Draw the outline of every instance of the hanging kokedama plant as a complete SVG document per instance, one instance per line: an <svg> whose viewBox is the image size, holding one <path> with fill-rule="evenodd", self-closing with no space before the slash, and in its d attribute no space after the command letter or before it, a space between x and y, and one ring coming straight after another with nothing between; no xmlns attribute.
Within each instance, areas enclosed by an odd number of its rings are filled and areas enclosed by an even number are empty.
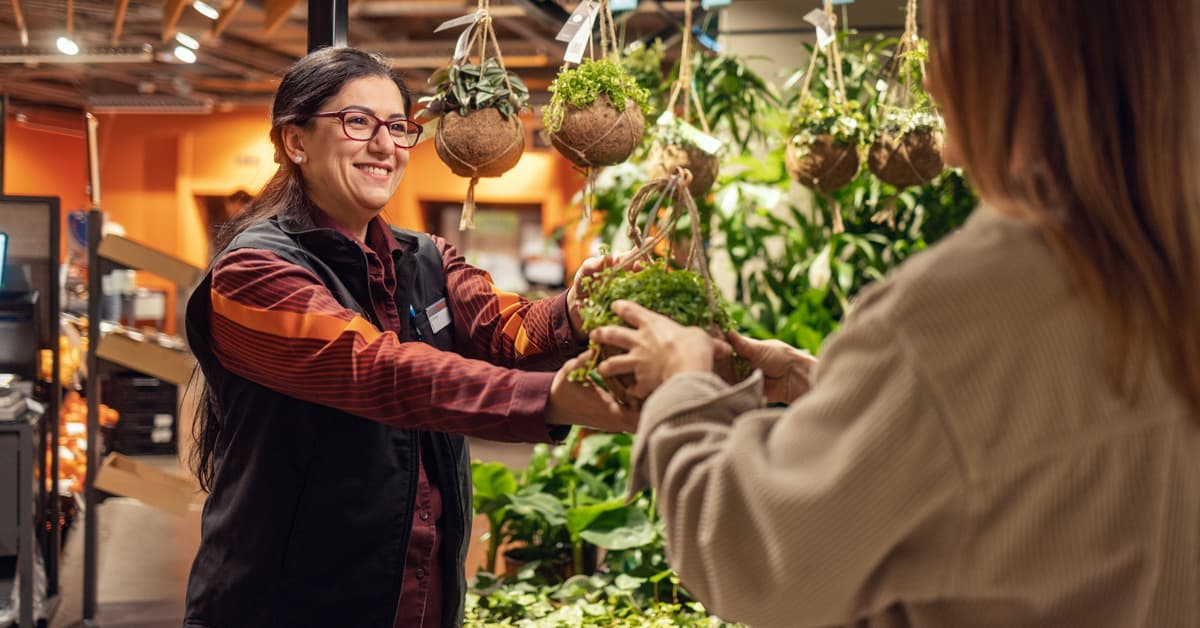
<svg viewBox="0 0 1200 628"><path fill-rule="evenodd" d="M705 328L714 338L723 338L732 325L727 309L709 274L703 249L699 213L687 188L689 173L679 168L671 177L653 179L640 189L631 201L627 216L629 236L638 248L627 260L645 259L650 262L636 270L613 266L584 281L585 302L581 309L584 331L590 331L605 325L628 325L611 311L611 304L619 299L632 301L682 324ZM594 353L590 363L571 374L573 381L600 383L621 403L634 408L640 407L642 400L629 394L628 389L636 383L632 375L603 377L595 370L597 365L610 357L625 352L619 347L593 344ZM670 247L680 219L686 213L689 219L691 232L688 249L681 268L673 268L671 262L677 259ZM732 384L749 375L749 366L744 359L733 357L714 364L715 371ZM644 213L648 214L644 228L638 228L639 217ZM660 216L660 207L669 203L670 207L665 216ZM661 256L657 256L663 244L668 248Z"/></svg>
<svg viewBox="0 0 1200 628"><path fill-rule="evenodd" d="M568 42L565 58L566 64L577 63L577 67L570 69L565 65L549 88L552 93L551 101L543 110L543 126L553 146L570 161L585 171L586 177L583 192L583 206L585 219L590 217L593 202L596 168L626 161L640 143L645 127L644 115L649 112L649 94L621 64L612 14L607 0L585 0L579 4L558 35L559 40ZM592 42L592 29L598 19L599 25L601 58L596 58ZM589 59L582 59L585 49L591 54Z"/></svg>
<svg viewBox="0 0 1200 628"><path fill-rule="evenodd" d="M691 0L685 3L685 27L681 47L681 59L679 75L673 87L666 109L667 115L660 119L655 140L647 159L649 177L657 179L670 176L682 167L692 175L688 188L693 197L705 197L716 180L720 164L719 154L721 143L712 137L707 118L695 92L691 88L693 79L691 65ZM688 124L692 103L702 128L702 132ZM677 103L682 98L682 119L674 118Z"/></svg>
<svg viewBox="0 0 1200 628"><path fill-rule="evenodd" d="M850 183L856 176L860 168L859 145L862 141L865 121L858 109L858 102L847 102L836 31L836 16L833 11L831 0L825 0L823 23L818 26L818 45L813 48L809 66L801 92L799 110L789 125L789 137L785 150L785 164L790 174L801 184L820 192L829 193ZM827 64L829 91L828 101L823 104L808 95L818 56L823 52L828 55ZM813 13L818 17L823 17L819 10ZM823 46L821 40L827 36Z"/></svg>
<svg viewBox="0 0 1200 628"><path fill-rule="evenodd" d="M828 193L846 185L854 179L860 168L859 146L863 139L865 120L859 111L857 102L830 104L823 104L808 97L789 126L790 138L785 149L785 164L790 174L801 184L818 191Z"/></svg>
<svg viewBox="0 0 1200 628"><path fill-rule="evenodd" d="M487 10L487 0L482 0L480 10L474 15L473 34L465 50L478 46L480 63L474 64L460 51L451 65L435 73L428 81L435 86L435 95L420 100L428 105L428 113L442 116L435 135L435 149L440 159L458 176L469 178L470 182L459 225L460 230L474 228L474 189L480 177L498 177L515 166L522 156L525 145L525 132L518 113L528 105L529 90L516 75L506 72ZM495 49L495 56L489 57L485 53L489 41Z"/></svg>
<svg viewBox="0 0 1200 628"><path fill-rule="evenodd" d="M944 171L943 156L943 124L928 96L920 86L928 53L927 43L917 37L916 0L909 0L906 30L897 47L892 65L893 75L898 74L901 80L892 82L904 90L901 106L892 106L890 102L893 91L890 86L884 96L881 119L868 154L869 167L877 178L898 188L924 184Z"/></svg>
<svg viewBox="0 0 1200 628"><path fill-rule="evenodd" d="M585 60L575 68L564 71L551 84L552 99L543 114L543 123L554 147L576 165L584 168L611 165L625 161L641 141L644 130L644 117L649 95L618 62L610 58Z"/></svg>

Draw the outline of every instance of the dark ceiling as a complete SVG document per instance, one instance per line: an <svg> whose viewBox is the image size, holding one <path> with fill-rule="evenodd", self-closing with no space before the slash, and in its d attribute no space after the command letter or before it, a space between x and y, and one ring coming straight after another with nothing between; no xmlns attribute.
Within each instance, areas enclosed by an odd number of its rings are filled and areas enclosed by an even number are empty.
<svg viewBox="0 0 1200 628"><path fill-rule="evenodd" d="M220 13L216 20L203 16L189 0L9 0L0 4L0 89L15 105L32 104L105 112L128 111L190 112L217 111L268 105L279 75L308 48L308 0L208 0ZM419 91L432 71L448 62L460 29L434 33L436 26L446 20L476 11L477 0L349 0L348 43L387 55ZM535 104L546 101L546 89L561 65L564 45L553 39L575 2L544 0L493 0L489 5L506 66L520 74L534 93ZM617 21L627 40L677 34L684 19L684 2L643 0L635 11L618 13ZM176 33L186 33L200 42L195 63L184 63L175 58ZM74 58L57 52L54 41L68 31L68 12L72 35L81 50ZM696 19L703 19L703 11L696 8Z"/></svg>

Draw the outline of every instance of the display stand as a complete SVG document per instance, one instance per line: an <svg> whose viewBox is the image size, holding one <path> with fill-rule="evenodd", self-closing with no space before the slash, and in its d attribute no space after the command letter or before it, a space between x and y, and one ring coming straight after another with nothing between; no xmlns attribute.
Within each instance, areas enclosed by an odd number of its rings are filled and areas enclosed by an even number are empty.
<svg viewBox="0 0 1200 628"><path fill-rule="evenodd" d="M5 424L5 430L13 433L20 448L15 457L17 484L16 526L20 529L18 566L20 575L21 626L31 626L34 612L34 543L40 543L47 579L46 597L40 613L51 618L59 602L59 562L61 551L61 515L59 507L59 418L62 395L60 376L59 322L60 314L60 206L58 197L12 196L0 195L0 230L9 235L8 264L11 272L27 268L30 273L30 288L38 292L34 313L36 329L36 348L51 351L49 382L40 382L38 349L29 358L29 368L20 374L47 387L41 400L45 407L41 417L27 414L27 419Z"/></svg>
<svg viewBox="0 0 1200 628"><path fill-rule="evenodd" d="M115 333L104 334L101 329L102 276L111 270L121 268L150 272L176 284L177 317L182 320L185 310L186 296L202 277L204 270L123 236L103 235L103 215L99 208L99 175L92 166L92 208L88 214L88 319L87 386L88 424L87 473L85 495L86 526L84 557L84 621L90 624L96 620L98 584L96 505L98 501L95 479L100 467L99 419L100 381L107 365L115 365L149 375L182 388L188 384L195 367L195 360L183 347L168 347L141 334ZM94 158L95 121L89 114L89 153Z"/></svg>

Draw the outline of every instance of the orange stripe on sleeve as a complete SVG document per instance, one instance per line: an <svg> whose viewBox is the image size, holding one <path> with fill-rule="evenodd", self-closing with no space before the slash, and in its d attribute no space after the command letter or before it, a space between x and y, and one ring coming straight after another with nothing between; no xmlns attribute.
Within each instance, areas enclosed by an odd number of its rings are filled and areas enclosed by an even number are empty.
<svg viewBox="0 0 1200 628"><path fill-rule="evenodd" d="M288 338L309 339L332 341L347 333L358 334L369 344L379 337L380 333L368 320L356 315L349 321L331 315L318 313L298 313L251 307L225 297L214 289L211 293L212 311L245 328L259 332Z"/></svg>

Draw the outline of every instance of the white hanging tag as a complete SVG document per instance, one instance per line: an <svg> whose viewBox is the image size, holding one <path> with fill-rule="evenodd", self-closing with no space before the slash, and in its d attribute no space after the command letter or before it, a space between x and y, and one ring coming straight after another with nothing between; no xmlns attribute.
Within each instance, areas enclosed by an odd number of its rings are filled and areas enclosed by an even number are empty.
<svg viewBox="0 0 1200 628"><path fill-rule="evenodd" d="M682 120L677 119L671 111L665 111L655 122L662 127L674 127L684 139L694 144L704 152L711 155L716 155L723 146L721 140L705 133L694 126Z"/></svg>
<svg viewBox="0 0 1200 628"><path fill-rule="evenodd" d="M804 21L808 22L816 27L817 35L817 44L820 49L824 49L836 39L833 25L828 15L821 9L814 9L804 16Z"/></svg>
<svg viewBox="0 0 1200 628"><path fill-rule="evenodd" d="M570 63L580 63L590 40L594 23L601 7L600 3L588 1L589 8L586 16L574 33L567 46L564 60ZM575 15L570 19L574 21Z"/></svg>
<svg viewBox="0 0 1200 628"><path fill-rule="evenodd" d="M465 25L468 27L460 34L457 42L454 55L454 60L458 61L467 57L469 51L468 50L475 26L486 13L483 9L476 12L446 21L439 25L433 32L437 32Z"/></svg>
<svg viewBox="0 0 1200 628"><path fill-rule="evenodd" d="M598 9L598 3L594 0L587 0L578 4L564 25L560 30L555 37L556 41L564 42L568 42L572 41L579 29L583 27L584 23L588 18L589 14Z"/></svg>

